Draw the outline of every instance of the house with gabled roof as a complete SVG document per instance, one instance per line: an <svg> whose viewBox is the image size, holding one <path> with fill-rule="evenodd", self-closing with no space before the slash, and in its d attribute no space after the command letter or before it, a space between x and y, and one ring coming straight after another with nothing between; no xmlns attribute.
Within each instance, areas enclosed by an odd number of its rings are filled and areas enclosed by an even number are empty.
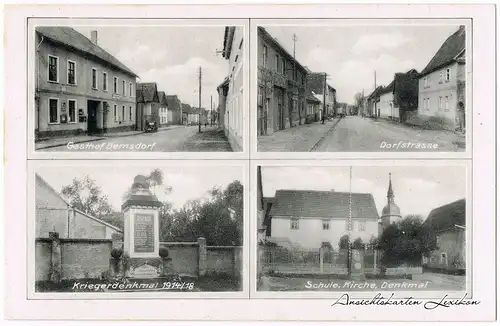
<svg viewBox="0 0 500 326"><path fill-rule="evenodd" d="M167 100L165 92L161 91L158 92L159 102L159 110L160 126L165 126L170 123L168 119L168 109Z"/></svg>
<svg viewBox="0 0 500 326"><path fill-rule="evenodd" d="M168 116L167 120L170 121L171 124L178 125L182 124L182 104L180 100L177 95L168 95L166 96L167 104L167 110Z"/></svg>
<svg viewBox="0 0 500 326"><path fill-rule="evenodd" d="M112 239L113 234L123 234L121 229L96 217L86 213L74 207L69 203L48 183L38 174L35 174L35 212L36 210L35 233L37 238L48 238L50 232L57 232L62 239L70 238L83 239Z"/></svg>
<svg viewBox="0 0 500 326"><path fill-rule="evenodd" d="M307 89L312 92L315 97L321 102L319 106L320 112L318 119L321 120L324 113L326 117L335 115L339 112L336 111L336 90L331 86L327 83L327 74L323 72L313 72L308 68L306 66L307 72ZM323 107L323 102L326 104Z"/></svg>
<svg viewBox="0 0 500 326"><path fill-rule="evenodd" d="M393 80L385 87L380 90L377 95L379 98L378 106L380 110L379 117L394 120L400 121L407 111L413 111L417 109L418 105L418 82L419 74L414 68L404 73L396 73Z"/></svg>
<svg viewBox="0 0 500 326"><path fill-rule="evenodd" d="M116 131L134 130L136 123L136 74L106 50L99 44L97 31L92 31L90 39L72 28L63 26L40 26L35 29L36 50L35 57L35 135L36 139L42 139L82 133L93 134Z"/></svg>
<svg viewBox="0 0 500 326"><path fill-rule="evenodd" d="M437 248L430 253L428 257L423 257L423 264L429 268L460 272L465 271L466 259L466 202L464 198L433 209L423 224L425 228L430 234L426 235L435 239Z"/></svg>
<svg viewBox="0 0 500 326"><path fill-rule="evenodd" d="M466 33L465 26L461 25L459 29L447 38L420 74L419 83L419 95L418 114L424 118L437 117L442 120L442 125L447 129L465 131L466 93L465 87L466 77Z"/></svg>
<svg viewBox="0 0 500 326"><path fill-rule="evenodd" d="M153 82L146 83L138 83L136 92L137 108L137 130L146 130L146 124L149 120L156 121L157 125L160 126L160 118L159 114L160 100L157 88L157 84Z"/></svg>
<svg viewBox="0 0 500 326"><path fill-rule="evenodd" d="M262 209L265 213L263 227L266 233L266 239L271 242L288 242L297 247L312 249L319 249L327 243L333 248L337 247L341 237L349 232L349 224L350 206L353 224L351 234L352 238L361 238L366 244L374 236L379 236L379 216L373 196L367 193L353 193L330 191L296 190L277 190L273 199L262 198ZM352 204L349 206L350 198Z"/></svg>

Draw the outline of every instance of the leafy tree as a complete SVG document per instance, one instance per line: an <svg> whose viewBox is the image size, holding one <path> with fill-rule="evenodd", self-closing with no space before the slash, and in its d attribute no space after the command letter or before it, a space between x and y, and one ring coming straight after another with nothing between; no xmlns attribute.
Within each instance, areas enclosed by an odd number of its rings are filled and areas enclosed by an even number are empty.
<svg viewBox="0 0 500 326"><path fill-rule="evenodd" d="M87 175L81 180L74 178L71 184L63 187L61 191L62 196L74 207L90 215L101 218L114 212L108 201L108 197L102 193L101 187L96 184L95 180L92 179Z"/></svg>
<svg viewBox="0 0 500 326"><path fill-rule="evenodd" d="M379 240L379 245L382 252L382 264L389 266L406 264L411 265L418 265L421 261L422 255L427 256L432 251L437 248L435 238L431 229L424 226L422 217L417 215L409 215L397 223L393 223L384 230Z"/></svg>
<svg viewBox="0 0 500 326"><path fill-rule="evenodd" d="M352 243L352 247L353 249L357 249L359 250L364 249L364 244L361 238L359 237Z"/></svg>
<svg viewBox="0 0 500 326"><path fill-rule="evenodd" d="M348 249L349 245L349 236L346 234L339 239L339 249Z"/></svg>

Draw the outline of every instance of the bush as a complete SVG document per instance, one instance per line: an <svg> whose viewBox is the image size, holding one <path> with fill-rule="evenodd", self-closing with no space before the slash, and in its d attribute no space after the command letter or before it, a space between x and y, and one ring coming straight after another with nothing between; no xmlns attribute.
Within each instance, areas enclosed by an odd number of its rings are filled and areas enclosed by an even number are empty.
<svg viewBox="0 0 500 326"><path fill-rule="evenodd" d="M169 252L167 248L162 247L162 248L159 249L159 256L162 258L168 258L169 256Z"/></svg>
<svg viewBox="0 0 500 326"><path fill-rule="evenodd" d="M412 114L407 117L405 122L406 124L419 127L426 130L448 130L453 128L453 122L449 119L445 117L439 116L430 116L428 117L416 114Z"/></svg>
<svg viewBox="0 0 500 326"><path fill-rule="evenodd" d="M113 248L111 251L111 255L114 259L119 260L123 253L122 249L118 248Z"/></svg>
<svg viewBox="0 0 500 326"><path fill-rule="evenodd" d="M364 249L364 244L361 238L359 236L352 244L352 248L355 249L359 250Z"/></svg>

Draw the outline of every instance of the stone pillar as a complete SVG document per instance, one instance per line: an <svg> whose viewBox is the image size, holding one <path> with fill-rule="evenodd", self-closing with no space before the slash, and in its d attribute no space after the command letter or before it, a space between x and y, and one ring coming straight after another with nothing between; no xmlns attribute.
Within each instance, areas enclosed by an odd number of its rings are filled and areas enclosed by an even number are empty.
<svg viewBox="0 0 500 326"><path fill-rule="evenodd" d="M319 252L320 256L320 263L319 261L320 267L320 273L323 273L324 271L324 248L322 245Z"/></svg>
<svg viewBox="0 0 500 326"><path fill-rule="evenodd" d="M55 232L49 232L49 237L51 240L51 265L49 273L49 280L53 282L60 282L62 273L61 251L59 233Z"/></svg>
<svg viewBox="0 0 500 326"><path fill-rule="evenodd" d="M198 257L198 276L204 276L206 273L206 262L207 256L206 239L202 237L197 238L199 254Z"/></svg>

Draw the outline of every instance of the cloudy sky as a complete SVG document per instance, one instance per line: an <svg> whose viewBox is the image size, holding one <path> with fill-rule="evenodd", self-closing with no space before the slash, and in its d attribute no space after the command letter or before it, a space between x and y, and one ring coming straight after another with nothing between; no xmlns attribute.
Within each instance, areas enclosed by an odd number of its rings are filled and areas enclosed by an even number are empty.
<svg viewBox="0 0 500 326"><path fill-rule="evenodd" d="M329 84L336 88L338 100L343 102L352 103L356 92L364 90L367 96L374 88L374 71L377 70L377 85L386 85L390 83L397 72L405 72L413 68L420 72L427 64L448 36L455 32L460 26L325 26L262 26L291 53L293 53L293 34L297 35L296 52L296 58L303 65L316 72L325 72L329 74Z"/></svg>
<svg viewBox="0 0 500 326"><path fill-rule="evenodd" d="M243 183L243 171L241 167L233 167L229 166L219 167L209 166L205 167L201 166L194 167L190 166L186 167L130 166L125 167L71 166L59 166L55 167L37 167L36 172L59 193L63 187L72 183L73 178L82 179L88 174L101 187L103 194L107 195L110 203L119 212L122 204L122 196L132 184L135 176L139 174L148 175L154 168L160 168L164 174L164 184L173 187L172 193L166 196L162 194L156 193L160 200L166 200L172 203L175 209L180 208L189 200L206 197L208 191L215 186L225 187L236 179Z"/></svg>
<svg viewBox="0 0 500 326"><path fill-rule="evenodd" d="M418 214L426 218L432 209L465 197L466 176L464 167L454 166L434 166L424 167L420 166L406 167L399 166L383 167L371 167L353 166L352 171L352 191L360 193L373 193L379 215L387 202L387 194L389 179L389 173L392 173L392 183L395 196L395 202L401 210L401 215ZM270 197L274 196L276 190L283 189L310 190L333 190L343 192L349 192L349 167L275 167L263 166L262 173L263 194Z"/></svg>
<svg viewBox="0 0 500 326"><path fill-rule="evenodd" d="M140 82L157 82L159 91L165 91L167 95L178 95L181 101L197 107L198 103L198 67L202 66L202 107L210 108L210 95L213 95L213 101L217 103L218 97L216 88L228 74L228 63L218 51L223 50L224 26L170 26L104 27L96 26L88 27L76 26L75 29L90 39L91 30L97 30L99 45L122 62L140 77Z"/></svg>

